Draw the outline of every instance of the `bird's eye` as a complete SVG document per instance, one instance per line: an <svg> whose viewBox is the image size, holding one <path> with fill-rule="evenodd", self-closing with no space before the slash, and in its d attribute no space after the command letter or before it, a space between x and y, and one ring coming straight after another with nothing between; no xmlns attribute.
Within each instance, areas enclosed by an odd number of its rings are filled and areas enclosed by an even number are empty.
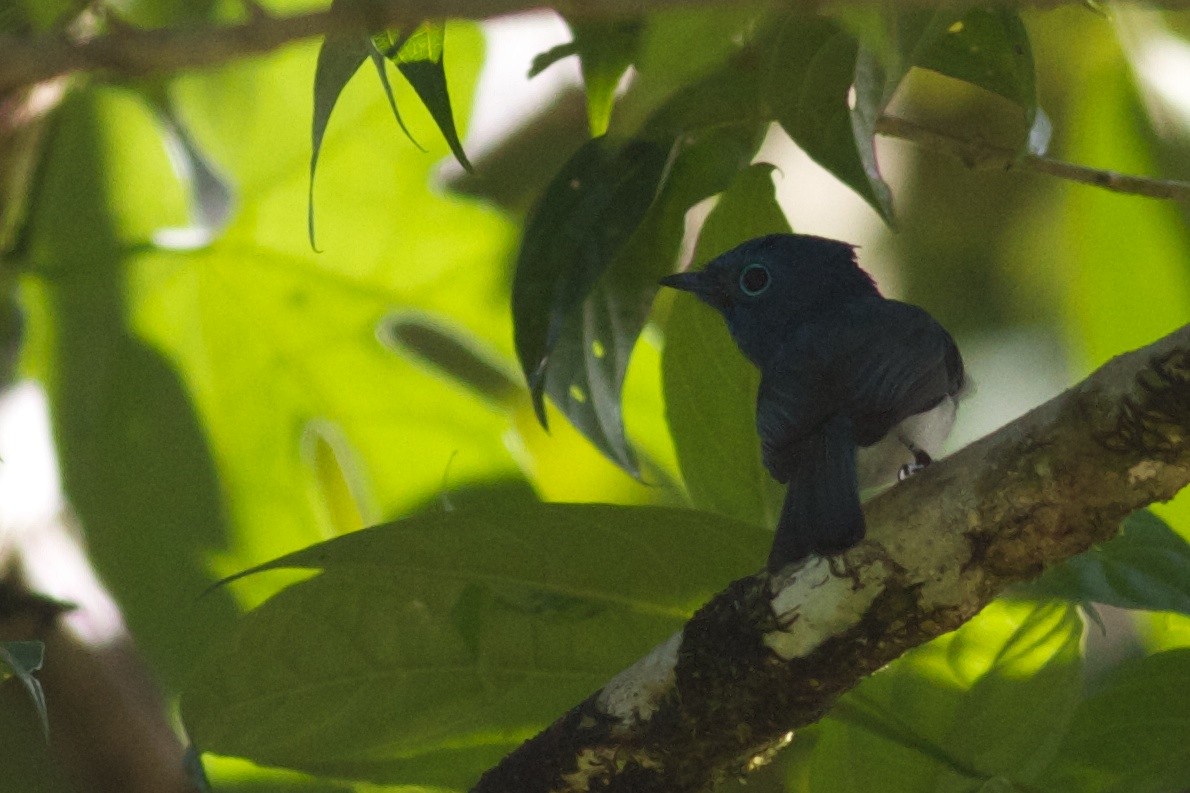
<svg viewBox="0 0 1190 793"><path fill-rule="evenodd" d="M757 263L751 263L744 267L740 275L739 284L742 291L749 296L759 295L767 289L771 282L770 273L765 265Z"/></svg>

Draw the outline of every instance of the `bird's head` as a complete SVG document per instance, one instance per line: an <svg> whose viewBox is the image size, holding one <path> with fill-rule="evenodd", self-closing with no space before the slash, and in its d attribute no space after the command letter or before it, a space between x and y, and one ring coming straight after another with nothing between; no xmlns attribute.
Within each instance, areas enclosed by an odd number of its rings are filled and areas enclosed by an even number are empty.
<svg viewBox="0 0 1190 793"><path fill-rule="evenodd" d="M774 234L747 241L715 258L701 271L681 273L661 278L662 285L692 293L724 315L728 327L741 351L758 366L775 349L793 328L823 312L829 312L855 299L879 294L870 276L857 265L853 245L812 235Z"/></svg>

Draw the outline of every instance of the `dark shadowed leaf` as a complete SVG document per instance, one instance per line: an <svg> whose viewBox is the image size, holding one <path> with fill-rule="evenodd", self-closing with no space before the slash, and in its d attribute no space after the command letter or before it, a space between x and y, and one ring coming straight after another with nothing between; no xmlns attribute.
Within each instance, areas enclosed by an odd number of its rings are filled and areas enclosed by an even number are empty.
<svg viewBox="0 0 1190 793"><path fill-rule="evenodd" d="M858 46L851 37L826 21L809 25L787 25L775 50L771 76L766 82L766 90L778 122L807 154L868 202L888 223L893 221L891 192L877 170L872 134L868 132L881 105L882 81L877 88L872 79L857 75ZM849 107L848 95L854 82L856 86L855 111Z"/></svg>
<svg viewBox="0 0 1190 793"><path fill-rule="evenodd" d="M176 685L206 640L206 631L231 624L236 610L225 592L196 607L195 598L212 581L207 554L227 548L230 525L206 430L172 361L134 333L123 275L130 246L147 244L147 237L160 228L181 225L188 213L187 195L176 182L149 109L102 90L82 96L63 108L60 125L42 167L40 199L30 217L31 268L59 267L64 275L46 281L45 294L53 329L53 347L47 351L48 387L64 487L86 531L89 559L120 605L122 616L162 682ZM113 198L131 169L151 201L119 203ZM159 152L156 159L144 155L145 150Z"/></svg>
<svg viewBox="0 0 1190 793"><path fill-rule="evenodd" d="M633 455L625 439L620 406L621 391L632 350L649 314L659 278L673 270L683 237L686 213L694 204L726 188L738 172L747 165L760 143L759 130L752 124L685 134L675 146L673 163L659 195L639 227L562 330L546 373L546 392L576 426L606 454L634 474Z"/></svg>
<svg viewBox="0 0 1190 793"><path fill-rule="evenodd" d="M401 73L414 89L434 120L458 162L468 171L473 169L464 152L454 119L443 62L444 50L445 22L427 21L417 28L391 57Z"/></svg>
<svg viewBox="0 0 1190 793"><path fill-rule="evenodd" d="M1176 649L1125 662L1098 690L1077 708L1056 762L1045 778L1045 789L1101 791L1105 793L1156 793L1185 789L1190 772L1190 700L1190 649Z"/></svg>
<svg viewBox="0 0 1190 793"><path fill-rule="evenodd" d="M558 45L535 56L527 74L528 78L533 78L554 64L568 57L578 54L578 47L576 42L572 41L567 43Z"/></svg>
<svg viewBox="0 0 1190 793"><path fill-rule="evenodd" d="M314 180L320 150L330 116L340 94L371 52L372 48L368 38L357 33L329 33L324 40L319 52L315 73L308 208L308 233L311 247L315 247L314 194Z"/></svg>
<svg viewBox="0 0 1190 793"><path fill-rule="evenodd" d="M13 641L0 643L0 684L9 676L15 676L26 689L33 702L45 737L49 738L49 727L45 696L40 682L33 674L43 666L45 646L41 641Z"/></svg>
<svg viewBox="0 0 1190 793"><path fill-rule="evenodd" d="M1049 570L1024 590L1030 594L1107 604L1122 608L1177 612L1190 615L1190 545L1158 517L1146 510L1137 512L1127 518L1119 535Z"/></svg>
<svg viewBox="0 0 1190 793"><path fill-rule="evenodd" d="M309 568L322 573L283 591L252 613L207 656L181 700L188 733L202 750L246 757L257 762L356 779L465 787L511 747L551 721L672 632L717 588L757 567L767 545L767 533L724 518L684 510L496 501L447 513L426 514L336 538L255 568Z"/></svg>
<svg viewBox="0 0 1190 793"><path fill-rule="evenodd" d="M677 295L666 326L662 368L666 414L682 474L690 497L696 506L758 525L773 526L780 503L780 489L763 468L754 416L759 372L739 353L719 314L689 295ZM711 259L745 240L766 234L791 231L788 223L775 199L770 165L758 164L741 173L719 201L702 228L693 264L698 270Z"/></svg>
<svg viewBox="0 0 1190 793"><path fill-rule="evenodd" d="M547 364L566 324L643 219L661 183L672 146L662 142L634 140L619 148L602 137L585 143L553 180L527 218L514 278L512 302L517 354L532 392L539 419L545 424L543 397Z"/></svg>
<svg viewBox="0 0 1190 793"><path fill-rule="evenodd" d="M1021 106L1025 112L1027 121L1031 124L1037 108L1033 57L1027 32L1017 12L1008 9L974 8L964 12L958 20L948 20L944 27L940 21L932 30L929 39L923 42L914 55L913 64L974 84L999 95Z"/></svg>
<svg viewBox="0 0 1190 793"><path fill-rule="evenodd" d="M399 111L388 75L386 66L387 62L386 57L379 48L385 42L391 43L394 36L390 31L372 36L369 42L369 57L375 69L395 119L404 134L418 149L425 151L424 147L416 140L406 125Z"/></svg>

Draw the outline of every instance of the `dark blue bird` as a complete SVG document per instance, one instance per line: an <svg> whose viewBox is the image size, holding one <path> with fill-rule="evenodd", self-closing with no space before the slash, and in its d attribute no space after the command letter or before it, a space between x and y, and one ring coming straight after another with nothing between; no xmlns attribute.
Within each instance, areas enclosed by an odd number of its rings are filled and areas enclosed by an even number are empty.
<svg viewBox="0 0 1190 793"><path fill-rule="evenodd" d="M902 478L930 462L953 423L956 401L965 379L961 356L950 334L922 308L882 297L869 275L857 265L853 245L806 235L776 234L747 241L710 262L703 271L673 275L660 280L663 285L691 292L724 315L730 333L743 353L762 373L757 400L757 424L764 464L775 480L789 484L767 567L772 573L811 554L836 555L858 543L866 533L858 489Z"/></svg>

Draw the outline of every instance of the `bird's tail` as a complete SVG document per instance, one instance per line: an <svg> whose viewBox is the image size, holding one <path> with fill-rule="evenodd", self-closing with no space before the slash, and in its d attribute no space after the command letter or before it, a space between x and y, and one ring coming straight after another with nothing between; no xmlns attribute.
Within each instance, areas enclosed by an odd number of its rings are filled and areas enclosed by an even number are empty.
<svg viewBox="0 0 1190 793"><path fill-rule="evenodd" d="M839 553L858 543L864 536L865 526L858 493L855 446L851 421L845 417L838 416L831 419L820 432L802 444L795 469L791 477L768 562L769 571L774 572L811 554L830 555Z"/></svg>

